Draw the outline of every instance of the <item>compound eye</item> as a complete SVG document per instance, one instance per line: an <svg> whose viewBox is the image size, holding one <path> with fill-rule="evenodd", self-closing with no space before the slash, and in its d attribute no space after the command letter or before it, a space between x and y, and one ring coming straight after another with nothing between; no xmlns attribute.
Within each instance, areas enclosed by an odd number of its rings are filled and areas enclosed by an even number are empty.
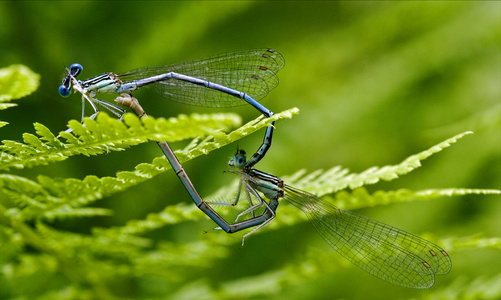
<svg viewBox="0 0 501 300"><path fill-rule="evenodd" d="M238 154L233 159L233 166L239 168L243 168L245 166L246 162L246 157L244 155Z"/></svg>
<svg viewBox="0 0 501 300"><path fill-rule="evenodd" d="M80 64L76 63L70 66L70 74L75 77L79 74L80 74L83 69L83 68Z"/></svg>
<svg viewBox="0 0 501 300"><path fill-rule="evenodd" d="M66 97L65 98L69 96L71 90L72 89L65 86L66 85L61 85L59 88L59 93L62 97Z"/></svg>

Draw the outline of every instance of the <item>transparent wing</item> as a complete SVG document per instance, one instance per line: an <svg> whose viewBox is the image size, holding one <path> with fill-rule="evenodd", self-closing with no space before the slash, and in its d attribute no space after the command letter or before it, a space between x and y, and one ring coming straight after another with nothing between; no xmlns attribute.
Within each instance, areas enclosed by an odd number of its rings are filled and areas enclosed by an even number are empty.
<svg viewBox="0 0 501 300"><path fill-rule="evenodd" d="M407 287L421 289L430 287L434 284L435 274L441 275L449 273L451 266L451 260L447 253L438 246L422 238L391 226L351 212L339 209L311 194L286 186L286 199L304 212L319 233L327 243L348 260L367 272L381 279L391 283Z"/></svg>
<svg viewBox="0 0 501 300"><path fill-rule="evenodd" d="M197 60L187 61L171 65L140 68L117 76L125 82L170 72L174 72L209 81L247 94L257 101L264 97L278 85L278 78L276 74L284 65L284 59L280 53L271 49L256 49L232 52L212 57ZM174 79L170 79L146 86L151 88L161 95L171 100L191 105L211 107L229 107L245 105L245 101L217 90L211 89L188 82Z"/></svg>

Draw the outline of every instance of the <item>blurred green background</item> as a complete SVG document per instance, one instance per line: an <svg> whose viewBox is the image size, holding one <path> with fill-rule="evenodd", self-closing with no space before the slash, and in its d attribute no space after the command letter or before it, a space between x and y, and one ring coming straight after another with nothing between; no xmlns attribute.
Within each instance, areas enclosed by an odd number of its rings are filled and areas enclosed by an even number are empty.
<svg viewBox="0 0 501 300"><path fill-rule="evenodd" d="M56 132L65 129L68 120L80 118L80 98L74 95L66 99L60 98L57 89L68 65L77 62L84 66L82 79L110 71L121 72L148 65L161 65L236 50L264 47L276 48L286 58L286 66L279 73L280 85L261 102L275 113L296 106L301 112L290 120L277 121L273 146L258 168L282 177L304 168L310 171L340 165L356 173L371 167L398 163L405 158L463 131L471 130L475 132L452 147L424 162L423 167L400 179L371 186L372 190L445 188L450 187L501 188L501 2L482 1L460 2L316 2L186 1L172 2L126 1L94 2L12 1L0 3L0 67L23 63L42 76L40 88L32 95L18 101L20 106L1 112L0 119L11 124L0 129L0 139L20 140L24 132L34 133L33 122L40 122ZM452 252L453 268L449 275L439 278L431 291L410 290L385 283L348 264L339 270L308 279L300 286L287 286L270 299L368 299L424 298L435 290L468 283L478 278L492 279L501 270L501 254L494 250L465 249ZM466 196L423 202L404 203L361 210L362 214L417 234L429 232L441 238L481 235L498 238L501 234L501 208L499 196ZM230 280L257 276L302 258L312 247L330 255L329 259L342 261L316 234L311 226L303 224L249 238L242 250L236 243L218 264L192 275L194 280L204 279L217 287ZM93 226L123 225L127 220L140 219L171 204L191 201L176 176L170 172L96 204L116 210L114 217L63 222L57 225L75 232L89 232ZM140 162L149 162L161 153L153 142L123 152L94 157L73 157L61 163L13 172L34 179L39 174L83 179L86 175L111 176L121 170L130 170ZM201 195L209 195L228 182L228 177L220 175L238 145L231 145L189 162L185 167ZM140 91L134 96L156 100L142 104L154 117L168 117L183 113L237 112L248 122L259 115L250 106L218 110L172 103L146 91ZM185 224L164 228L151 238L178 241L204 239L203 231L213 225L208 221L194 224ZM133 297L163 298L184 288L188 282L162 282L147 278L134 291ZM239 142L239 147L251 152L260 144L263 134L255 134Z"/></svg>

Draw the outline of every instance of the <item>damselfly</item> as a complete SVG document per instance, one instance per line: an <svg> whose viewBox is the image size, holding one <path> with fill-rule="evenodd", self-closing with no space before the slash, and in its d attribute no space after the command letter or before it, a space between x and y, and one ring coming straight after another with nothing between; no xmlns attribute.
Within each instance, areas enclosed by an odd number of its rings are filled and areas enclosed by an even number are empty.
<svg viewBox="0 0 501 300"><path fill-rule="evenodd" d="M274 113L256 101L263 98L278 85L278 78L276 74L284 65L284 60L281 54L272 49L257 49L232 52L200 60L187 61L177 64L153 67L144 67L121 74L107 73L82 81L75 78L82 72L82 66L78 64L71 65L59 89L60 96L68 97L72 89L79 91L82 95L82 121L85 114L84 108L86 100L91 105L94 111L90 118L95 118L99 111L98 106L102 107L119 118L123 116L125 110L115 105L99 99L94 96L104 93L113 93L117 94L130 93L142 87L151 87L159 94L166 98L186 104L210 107L232 107L246 104L250 104L266 117L270 117ZM262 145L247 163L250 168L262 159L270 147L273 133L273 122L271 126L267 127Z"/></svg>
<svg viewBox="0 0 501 300"><path fill-rule="evenodd" d="M304 212L317 231L330 246L347 259L365 271L381 279L397 285L411 288L422 289L431 287L434 283L436 275L444 275L450 271L452 264L447 252L440 247L422 238L391 226L360 215L350 211L342 210L312 194L287 185L278 177L246 166L245 152L241 149L229 162L230 167L236 167L238 171L230 171L241 176L240 184L245 190L245 194L251 202L250 196L256 197L260 202L245 212L255 211L259 206L266 204L266 209L262 216L270 218L244 236L251 234L269 222L274 218L279 199L283 199ZM235 202L239 201L240 191ZM260 196L258 192L263 194L264 198Z"/></svg>

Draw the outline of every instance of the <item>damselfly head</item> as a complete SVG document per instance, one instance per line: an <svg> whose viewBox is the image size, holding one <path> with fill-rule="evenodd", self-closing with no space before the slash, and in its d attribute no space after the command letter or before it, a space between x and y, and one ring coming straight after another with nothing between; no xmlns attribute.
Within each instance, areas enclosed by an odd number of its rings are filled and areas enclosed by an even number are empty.
<svg viewBox="0 0 501 300"><path fill-rule="evenodd" d="M246 165L246 153L244 150L238 149L234 157L232 157L228 163L229 166L241 169L242 168Z"/></svg>
<svg viewBox="0 0 501 300"><path fill-rule="evenodd" d="M74 78L79 74L80 74L83 69L81 65L76 63L71 65L69 69L67 69L68 73L65 77L62 82L62 84L59 88L59 94L63 97L68 97L71 92L71 86L72 78Z"/></svg>

